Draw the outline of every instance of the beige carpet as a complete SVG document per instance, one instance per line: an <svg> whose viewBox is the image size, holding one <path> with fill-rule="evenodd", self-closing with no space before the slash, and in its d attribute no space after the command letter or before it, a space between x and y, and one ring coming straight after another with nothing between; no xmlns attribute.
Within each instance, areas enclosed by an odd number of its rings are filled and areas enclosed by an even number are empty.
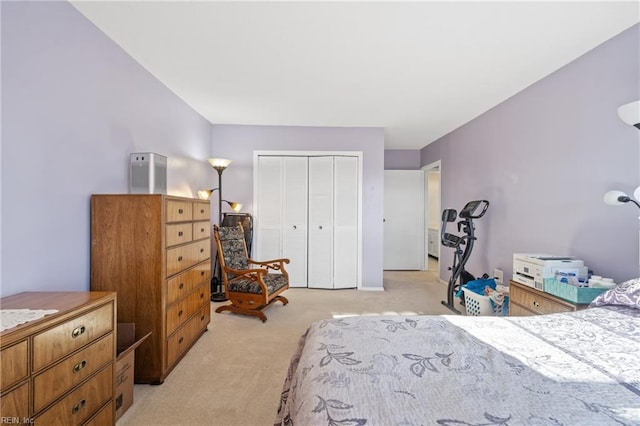
<svg viewBox="0 0 640 426"><path fill-rule="evenodd" d="M217 314L213 311L220 304L212 303L212 319L207 331L160 386L134 385L134 404L118 422L118 426L133 425L205 425L238 426L271 425L276 415L280 393L289 362L300 336L312 322L342 315L417 314L452 314L440 302L446 295L446 286L439 282L432 272L395 271L384 273L384 291L289 289L285 294L290 302L287 306L277 303L265 311L268 318L266 324L255 318L227 313Z"/></svg>

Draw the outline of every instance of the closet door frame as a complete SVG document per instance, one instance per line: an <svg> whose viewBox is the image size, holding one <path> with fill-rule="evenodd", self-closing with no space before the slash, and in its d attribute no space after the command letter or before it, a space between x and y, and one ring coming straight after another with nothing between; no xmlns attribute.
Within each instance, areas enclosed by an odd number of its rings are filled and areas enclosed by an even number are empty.
<svg viewBox="0 0 640 426"><path fill-rule="evenodd" d="M260 156L277 156L275 157L290 156L312 157L317 156L348 156L357 158L358 170L357 196L358 200L357 217L358 217L357 268L356 288L361 290L362 284L362 197L363 175L363 155L362 151L275 151L262 150L258 151L253 151L253 203L254 229L258 230L259 220L258 185L258 161ZM259 235L254 235L254 239L259 239ZM254 241L254 247L258 247L256 243L260 241Z"/></svg>

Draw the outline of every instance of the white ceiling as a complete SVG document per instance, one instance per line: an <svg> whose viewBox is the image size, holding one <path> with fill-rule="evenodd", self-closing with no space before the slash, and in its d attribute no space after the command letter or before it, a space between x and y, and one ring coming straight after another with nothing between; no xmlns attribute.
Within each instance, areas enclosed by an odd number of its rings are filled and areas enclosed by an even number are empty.
<svg viewBox="0 0 640 426"><path fill-rule="evenodd" d="M301 125L306 126L369 126L385 128L385 149L418 149L443 136L627 28L640 21L639 1L612 2L576 1L563 2L543 1L344 2L142 1L72 1L73 5L171 90L213 124Z"/></svg>

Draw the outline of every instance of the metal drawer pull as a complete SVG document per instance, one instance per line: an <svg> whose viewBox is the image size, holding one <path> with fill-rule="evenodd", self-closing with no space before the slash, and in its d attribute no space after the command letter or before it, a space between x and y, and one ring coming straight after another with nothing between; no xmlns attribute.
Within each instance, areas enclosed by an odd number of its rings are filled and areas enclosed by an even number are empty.
<svg viewBox="0 0 640 426"><path fill-rule="evenodd" d="M179 231L178 234L179 237L182 237L183 236L183 232L181 231Z"/></svg>
<svg viewBox="0 0 640 426"><path fill-rule="evenodd" d="M205 212L204 209L200 209L202 210L199 212L204 213Z"/></svg>
<svg viewBox="0 0 640 426"><path fill-rule="evenodd" d="M538 302L534 301L532 302L534 306L539 307L540 305Z"/></svg>
<svg viewBox="0 0 640 426"><path fill-rule="evenodd" d="M296 230L297 228L296 224L295 226L294 224L292 227L293 230Z"/></svg>
<svg viewBox="0 0 640 426"><path fill-rule="evenodd" d="M205 228L201 228L201 231L199 232L204 233L205 232Z"/></svg>
<svg viewBox="0 0 640 426"><path fill-rule="evenodd" d="M201 317L201 321L203 321L205 319L205 315L202 315Z"/></svg>
<svg viewBox="0 0 640 426"><path fill-rule="evenodd" d="M181 256L179 256L178 259L179 262L183 260L183 257Z"/></svg>
<svg viewBox="0 0 640 426"><path fill-rule="evenodd" d="M178 313L178 316L182 316L183 312L181 309Z"/></svg>
<svg viewBox="0 0 640 426"><path fill-rule="evenodd" d="M201 299L204 298L204 293L201 293L200 297Z"/></svg>
<svg viewBox="0 0 640 426"><path fill-rule="evenodd" d="M87 363L87 361L86 360L82 360L80 363L76 364L73 368L73 372L74 374L79 372L84 368L86 367Z"/></svg>
<svg viewBox="0 0 640 426"><path fill-rule="evenodd" d="M318 229L322 230L323 228L321 224L319 227L318 225Z"/></svg>
<svg viewBox="0 0 640 426"><path fill-rule="evenodd" d="M201 248L200 251L202 254L204 252L204 248Z"/></svg>
<svg viewBox="0 0 640 426"><path fill-rule="evenodd" d="M72 338L76 338L78 337L86 331L84 330L86 330L84 326L82 326L75 328L72 332Z"/></svg>
<svg viewBox="0 0 640 426"><path fill-rule="evenodd" d="M77 414L86 404L86 400L83 399L76 404L74 406L72 410L72 414Z"/></svg>
<svg viewBox="0 0 640 426"><path fill-rule="evenodd" d="M184 210L183 212L183 209L179 209L178 212L179 214L183 214Z"/></svg>
<svg viewBox="0 0 640 426"><path fill-rule="evenodd" d="M183 289L184 287L184 283L180 283L179 285L179 289Z"/></svg>
<svg viewBox="0 0 640 426"><path fill-rule="evenodd" d="M180 344L183 342L184 338L182 337L181 336L178 342Z"/></svg>
<svg viewBox="0 0 640 426"><path fill-rule="evenodd" d="M204 276L205 275L205 271L201 271L201 276Z"/></svg>

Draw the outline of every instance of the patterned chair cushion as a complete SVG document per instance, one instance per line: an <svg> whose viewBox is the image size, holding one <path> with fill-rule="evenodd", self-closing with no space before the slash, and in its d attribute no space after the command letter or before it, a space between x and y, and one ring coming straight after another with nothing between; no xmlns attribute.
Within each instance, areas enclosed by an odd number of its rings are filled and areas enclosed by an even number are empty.
<svg viewBox="0 0 640 426"><path fill-rule="evenodd" d="M249 279L243 279L229 283L228 291L235 292L261 294L262 292L259 284ZM263 275L263 279L268 289L269 295L275 292L286 285L287 285L287 279L281 274L272 273Z"/></svg>
<svg viewBox="0 0 640 426"><path fill-rule="evenodd" d="M229 268L234 269L249 269L248 264L244 235L239 227L220 227L218 232L224 256L225 265ZM231 273L227 278L232 278Z"/></svg>

